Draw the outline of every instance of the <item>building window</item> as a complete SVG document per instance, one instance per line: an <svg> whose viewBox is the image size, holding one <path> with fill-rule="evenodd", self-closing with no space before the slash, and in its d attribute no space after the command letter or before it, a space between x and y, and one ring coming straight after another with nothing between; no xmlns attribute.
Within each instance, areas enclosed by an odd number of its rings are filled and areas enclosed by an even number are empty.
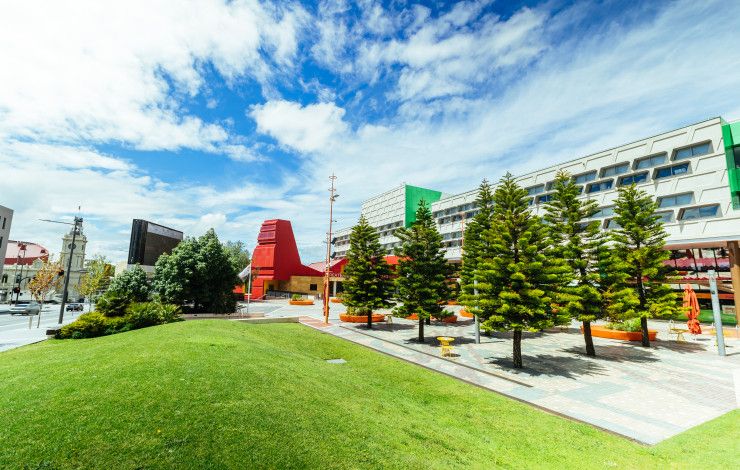
<svg viewBox="0 0 740 470"><path fill-rule="evenodd" d="M614 229L621 228L621 227L617 222L615 219L607 219L604 224L605 229Z"/></svg>
<svg viewBox="0 0 740 470"><path fill-rule="evenodd" d="M711 149L711 143L709 142L695 145L685 148L676 150L675 153L674 160L680 160L697 156L704 155L710 153Z"/></svg>
<svg viewBox="0 0 740 470"><path fill-rule="evenodd" d="M689 166L688 162L683 164L676 165L669 167L656 169L654 179L658 179L672 176L687 173Z"/></svg>
<svg viewBox="0 0 740 470"><path fill-rule="evenodd" d="M682 210L679 217L682 220L690 220L703 218L714 217L718 215L719 209L719 204L697 207L687 208Z"/></svg>
<svg viewBox="0 0 740 470"><path fill-rule="evenodd" d="M309 286L309 290L313 291L317 291L317 284L310 284Z"/></svg>
<svg viewBox="0 0 740 470"><path fill-rule="evenodd" d="M735 167L740 169L740 146L736 146L732 148L734 149L733 150Z"/></svg>
<svg viewBox="0 0 740 470"><path fill-rule="evenodd" d="M577 184L583 184L590 181L592 181L597 178L596 177L597 172L595 170L590 172L579 175L577 175L573 177L573 181Z"/></svg>
<svg viewBox="0 0 740 470"><path fill-rule="evenodd" d="M610 207L605 207L599 208L599 210L591 216L592 218L605 217L610 216L614 214L614 206L608 206Z"/></svg>
<svg viewBox="0 0 740 470"><path fill-rule="evenodd" d="M530 196L542 193L545 189L545 185L544 184L540 184L532 187L527 188L528 195L530 195Z"/></svg>
<svg viewBox="0 0 740 470"><path fill-rule="evenodd" d="M541 203L545 203L551 201L553 197L553 194L544 194L546 195L541 195L537 197L536 201L538 204Z"/></svg>
<svg viewBox="0 0 740 470"><path fill-rule="evenodd" d="M619 179L618 184L620 186L625 186L633 184L639 184L645 182L647 179L648 172L637 173L632 175L624 176Z"/></svg>
<svg viewBox="0 0 740 470"><path fill-rule="evenodd" d="M653 155L646 157L642 158L635 161L635 169L640 169L649 168L663 164L666 160L667 155L665 152L660 154Z"/></svg>
<svg viewBox="0 0 740 470"><path fill-rule="evenodd" d="M669 223L673 222L673 211L662 211L660 212L656 212L655 215L660 217L660 221L663 223Z"/></svg>
<svg viewBox="0 0 740 470"><path fill-rule="evenodd" d="M613 180L607 180L596 183L592 183L588 185L587 193L593 193L603 191L611 189L613 184Z"/></svg>
<svg viewBox="0 0 740 470"><path fill-rule="evenodd" d="M630 167L629 163L625 162L617 165L605 168L601 170L601 177L609 177L614 176L628 172Z"/></svg>
<svg viewBox="0 0 740 470"><path fill-rule="evenodd" d="M671 207L690 204L693 202L693 193L686 193L670 196L660 197L658 200L658 206L662 208L663 207Z"/></svg>

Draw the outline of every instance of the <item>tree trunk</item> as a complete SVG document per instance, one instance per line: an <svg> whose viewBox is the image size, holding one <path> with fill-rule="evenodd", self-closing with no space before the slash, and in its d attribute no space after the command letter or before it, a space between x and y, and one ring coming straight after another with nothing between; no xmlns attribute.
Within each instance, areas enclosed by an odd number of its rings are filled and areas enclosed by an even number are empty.
<svg viewBox="0 0 740 470"><path fill-rule="evenodd" d="M426 317L425 322L427 325L431 325L431 315L430 317Z"/></svg>
<svg viewBox="0 0 740 470"><path fill-rule="evenodd" d="M515 368L522 368L523 366L522 361L521 348L522 330L515 328L513 336L513 363Z"/></svg>
<svg viewBox="0 0 740 470"><path fill-rule="evenodd" d="M586 352L588 356L596 357L591 330L591 325L590 321L583 321L584 338L586 346Z"/></svg>
<svg viewBox="0 0 740 470"><path fill-rule="evenodd" d="M369 311L367 317L367 327L368 329L372 329L372 311Z"/></svg>
<svg viewBox="0 0 740 470"><path fill-rule="evenodd" d="M648 326L647 319L646 315L641 317L642 340L642 346L646 347L650 347L650 342L648 332Z"/></svg>
<svg viewBox="0 0 740 470"><path fill-rule="evenodd" d="M418 340L420 343L424 343L424 319L420 317L419 320Z"/></svg>

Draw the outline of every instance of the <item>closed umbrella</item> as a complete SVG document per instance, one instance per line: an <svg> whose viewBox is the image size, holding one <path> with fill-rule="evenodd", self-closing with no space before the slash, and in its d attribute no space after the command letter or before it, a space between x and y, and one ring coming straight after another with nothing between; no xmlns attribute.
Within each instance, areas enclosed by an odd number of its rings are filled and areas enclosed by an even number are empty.
<svg viewBox="0 0 740 470"><path fill-rule="evenodd" d="M690 333L695 335L697 334L701 334L701 328L698 319L700 312L697 296L690 284L687 284L684 291L683 300L683 306L687 309L686 311L688 318L687 325Z"/></svg>

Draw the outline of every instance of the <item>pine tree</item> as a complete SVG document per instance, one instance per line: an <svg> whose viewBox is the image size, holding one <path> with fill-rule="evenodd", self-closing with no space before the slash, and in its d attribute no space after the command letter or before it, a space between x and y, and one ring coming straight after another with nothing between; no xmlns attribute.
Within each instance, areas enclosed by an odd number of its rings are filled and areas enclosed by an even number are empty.
<svg viewBox="0 0 740 470"><path fill-rule="evenodd" d="M479 258L483 256L487 249L482 236L484 231L491 228L493 209L493 193L490 185L485 178L479 186L478 194L475 201L477 212L465 229L463 240L461 274L461 290L460 301L471 313L475 313L476 294L475 275ZM489 317L491 312L480 312L482 316Z"/></svg>
<svg viewBox="0 0 740 470"><path fill-rule="evenodd" d="M564 315L582 322L587 355L596 356L591 333L591 322L605 315L605 302L602 293L602 282L600 271L609 262L609 258L603 258L605 240L599 228L599 220L587 220L598 211L598 203L593 200L582 200L578 197L581 191L570 175L560 171L556 176L553 185L555 191L546 207L545 219L553 246L552 250L555 256L562 259L569 267L568 278L561 281L569 281L561 290L559 315Z"/></svg>
<svg viewBox="0 0 740 470"><path fill-rule="evenodd" d="M444 256L445 250L431 212L425 201L421 200L416 213L416 221L408 228L398 229L395 234L401 240L401 246L394 251L399 258L396 283L398 291L397 299L403 303L395 308L394 313L404 316L417 314L419 323L418 340L424 342L424 321L433 316L439 318L444 315L443 303L447 300L449 293L447 278L452 272Z"/></svg>
<svg viewBox="0 0 740 470"><path fill-rule="evenodd" d="M680 310L677 297L666 281L673 268L665 263L670 256L668 251L664 249L666 234L659 216L655 214L657 203L650 195L632 186L620 188L615 207L615 222L619 225L611 233L616 270L625 274L615 290L609 295L610 301L609 311L611 316L617 319L641 318L642 346L650 347L647 319L651 317L676 315Z"/></svg>
<svg viewBox="0 0 740 470"><path fill-rule="evenodd" d="M350 236L350 245L347 255L347 263L343 271L344 280L343 303L347 306L349 314L358 315L368 315L367 328L372 328L372 310L392 306L388 300L392 290L391 270L384 257L384 252L380 244L378 232L361 216L357 225L353 227Z"/></svg>
<svg viewBox="0 0 740 470"><path fill-rule="evenodd" d="M549 327L557 323L553 306L559 289L562 276L568 268L548 251L549 243L548 237L542 235L545 231L543 222L529 211L527 192L515 183L512 176L507 173L493 194L494 207L491 227L483 232L482 238L489 247L490 255L479 257L476 273L478 297L472 302L476 312L483 312L487 315L482 324L484 328L498 330L513 331L513 363L516 368L522 368L521 343L523 330L535 331Z"/></svg>

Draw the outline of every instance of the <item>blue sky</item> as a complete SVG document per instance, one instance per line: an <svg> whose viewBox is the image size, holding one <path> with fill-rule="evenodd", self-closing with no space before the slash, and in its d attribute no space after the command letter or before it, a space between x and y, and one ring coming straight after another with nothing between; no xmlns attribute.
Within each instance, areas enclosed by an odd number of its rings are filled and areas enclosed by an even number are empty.
<svg viewBox="0 0 740 470"><path fill-rule="evenodd" d="M441 2L364 1L276 2L201 0L148 1L0 2L0 204L16 209L11 237L41 242L53 251L59 251L60 229L37 219L71 217L81 205L91 253L101 253L118 262L126 257L131 218L146 218L198 235L213 226L221 238L254 243L262 220L279 217L292 220L304 261L320 259L326 222L328 175L335 171L340 197L336 206L339 227L355 223L362 199L404 182L452 193L474 188L483 176L495 180L507 171L517 174L719 115L731 120L740 118L740 51L736 18L740 18L740 3L715 1L637 2L509 2L499 1Z"/></svg>

